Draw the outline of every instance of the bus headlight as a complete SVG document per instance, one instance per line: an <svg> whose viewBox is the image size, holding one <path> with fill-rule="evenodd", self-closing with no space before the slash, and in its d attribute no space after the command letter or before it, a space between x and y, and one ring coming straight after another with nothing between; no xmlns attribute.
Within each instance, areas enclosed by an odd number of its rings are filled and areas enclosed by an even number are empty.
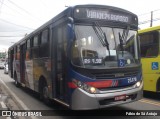
<svg viewBox="0 0 160 119"><path fill-rule="evenodd" d="M94 87L90 86L87 84L80 81L78 81L74 79L71 81L78 87L84 90L89 93L97 93L98 90Z"/></svg>
<svg viewBox="0 0 160 119"><path fill-rule="evenodd" d="M136 85L138 87L142 84L139 82L137 82Z"/></svg>
<svg viewBox="0 0 160 119"><path fill-rule="evenodd" d="M82 82L80 81L78 81L77 84L78 87L82 87Z"/></svg>
<svg viewBox="0 0 160 119"><path fill-rule="evenodd" d="M139 81L135 84L135 88L136 88L140 87L141 83L141 81Z"/></svg>
<svg viewBox="0 0 160 119"><path fill-rule="evenodd" d="M89 90L89 86L88 85L84 83L83 86L84 91L85 90Z"/></svg>
<svg viewBox="0 0 160 119"><path fill-rule="evenodd" d="M96 93L96 88L92 87L90 89L91 94L92 93Z"/></svg>

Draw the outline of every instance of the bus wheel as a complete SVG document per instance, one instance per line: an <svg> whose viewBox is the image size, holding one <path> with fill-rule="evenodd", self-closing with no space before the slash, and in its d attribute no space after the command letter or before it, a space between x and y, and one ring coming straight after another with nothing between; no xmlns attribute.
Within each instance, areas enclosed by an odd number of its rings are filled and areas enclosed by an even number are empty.
<svg viewBox="0 0 160 119"><path fill-rule="evenodd" d="M160 92L160 79L158 79L156 88L156 92Z"/></svg>
<svg viewBox="0 0 160 119"><path fill-rule="evenodd" d="M50 104L50 101L48 95L48 87L46 83L43 83L42 85L42 89L40 93L40 99L43 100L44 103L48 105Z"/></svg>
<svg viewBox="0 0 160 119"><path fill-rule="evenodd" d="M17 79L17 75L15 73L14 78L15 82L14 82L16 87L20 87L20 85Z"/></svg>

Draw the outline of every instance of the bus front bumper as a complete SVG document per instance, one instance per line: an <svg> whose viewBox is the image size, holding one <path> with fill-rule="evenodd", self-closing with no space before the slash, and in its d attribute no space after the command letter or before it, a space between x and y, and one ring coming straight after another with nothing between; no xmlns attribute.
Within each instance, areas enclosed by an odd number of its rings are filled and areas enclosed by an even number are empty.
<svg viewBox="0 0 160 119"><path fill-rule="evenodd" d="M102 108L110 107L116 105L132 102L142 99L143 95L143 82L142 82L140 87L138 88L134 88L132 87L118 90L114 90L99 94L90 94L83 90L79 88L75 89L75 91L73 93L72 98L71 109L76 110L86 110ZM115 97L119 96L123 96L124 95L128 98L121 100L115 100Z"/></svg>

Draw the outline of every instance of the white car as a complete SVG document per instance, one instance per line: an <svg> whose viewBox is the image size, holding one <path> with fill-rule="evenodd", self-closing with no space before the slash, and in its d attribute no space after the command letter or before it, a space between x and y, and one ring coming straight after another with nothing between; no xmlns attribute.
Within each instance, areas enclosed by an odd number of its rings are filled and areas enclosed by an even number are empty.
<svg viewBox="0 0 160 119"><path fill-rule="evenodd" d="M4 67L4 73L7 74L8 74L8 65L7 63Z"/></svg>
<svg viewBox="0 0 160 119"><path fill-rule="evenodd" d="M4 67L4 62L0 61L0 69L3 69Z"/></svg>

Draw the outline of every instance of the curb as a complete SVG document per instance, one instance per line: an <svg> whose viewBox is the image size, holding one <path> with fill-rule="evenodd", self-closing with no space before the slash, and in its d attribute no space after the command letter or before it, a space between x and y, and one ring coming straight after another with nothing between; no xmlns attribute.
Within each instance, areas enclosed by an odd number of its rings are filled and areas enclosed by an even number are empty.
<svg viewBox="0 0 160 119"><path fill-rule="evenodd" d="M0 85L1 83L0 88L0 93L1 97L3 94L3 97L6 96L6 100L1 101L0 106L3 108L0 108L0 109L5 111L20 110L31 110L15 95L17 94L13 93L3 81L3 79L2 81L0 77ZM36 117L12 117L14 116L8 117L6 115L6 119L39 119Z"/></svg>

